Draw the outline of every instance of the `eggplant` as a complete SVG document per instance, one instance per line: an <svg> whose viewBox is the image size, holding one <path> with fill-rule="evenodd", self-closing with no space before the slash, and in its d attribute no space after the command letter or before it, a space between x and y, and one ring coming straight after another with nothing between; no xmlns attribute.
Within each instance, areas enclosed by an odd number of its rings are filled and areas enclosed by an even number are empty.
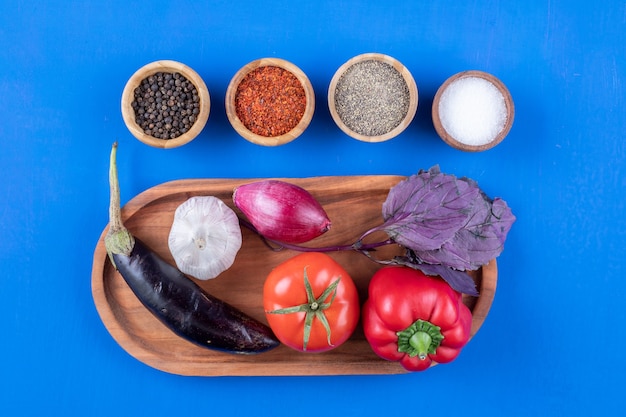
<svg viewBox="0 0 626 417"><path fill-rule="evenodd" d="M121 275L135 295L151 313L177 335L197 345L213 350L235 354L258 354L277 347L280 343L269 327L238 309L208 293L175 267L171 265L139 239L132 235L122 223L116 161L117 143L113 143L111 154L109 178L111 190L111 199L109 211L110 222L105 241L106 250L113 265Z"/></svg>

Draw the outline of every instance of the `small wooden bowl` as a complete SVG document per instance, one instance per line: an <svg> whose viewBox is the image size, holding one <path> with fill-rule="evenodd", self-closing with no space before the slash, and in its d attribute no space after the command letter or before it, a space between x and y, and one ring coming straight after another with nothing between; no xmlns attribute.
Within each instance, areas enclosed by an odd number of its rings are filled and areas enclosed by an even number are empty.
<svg viewBox="0 0 626 417"><path fill-rule="evenodd" d="M506 136L509 132L513 124L515 111L513 101L510 93L506 87L499 79L492 75L482 71L471 70L457 73L445 81L438 90L434 98L432 109L432 118L435 129L444 142L453 147L460 150L470 152L475 152L484 151L492 148L499 144ZM440 107L442 96L448 87L458 80L471 77L483 79L487 81L497 88L503 97L506 108L506 120L502 128L493 139L486 143L480 144L469 144L461 141L451 135L445 128L441 120Z"/></svg>
<svg viewBox="0 0 626 417"><path fill-rule="evenodd" d="M137 139L146 144L158 148L175 148L183 145L191 141L196 138L205 126L209 116L210 106L210 98L208 89L200 76L191 68L179 62L168 60L160 60L148 64L142 67L133 74L126 84L122 94L121 105L122 116L126 125L130 131ZM171 73L179 73L182 75L194 85L198 93L200 101L200 111L195 121L189 130L176 138L168 139L163 139L154 137L145 133L143 129L137 124L135 112L132 106L135 90L145 78L160 72Z"/></svg>
<svg viewBox="0 0 626 417"><path fill-rule="evenodd" d="M315 108L315 97L313 88L311 82L303 71L295 65L288 61L277 58L262 58L249 63L236 72L229 84L227 88L225 100L225 106L228 119L231 124L238 134L248 141L258 145L267 146L276 146L285 144L291 142L303 133L308 126L313 116ZM254 133L246 127L237 114L236 107L237 90L241 82L247 74L258 68L269 66L281 68L293 74L300 82L305 92L306 98L306 105L304 113L299 122L294 128L283 134L276 136L265 136Z"/></svg>
<svg viewBox="0 0 626 417"><path fill-rule="evenodd" d="M365 53L352 58L339 67L331 80L328 92L328 104L331 115L338 127L345 133L351 137L358 140L372 143L385 141L394 138L406 129L413 119L416 113L418 105L418 90L414 79L408 69L395 58L379 53ZM336 99L337 85L344 73L352 66L359 63L372 60L386 63L390 65L398 71L405 81L409 91L409 105L405 116L397 126L389 131L383 134L375 136L369 136L356 132L346 125L338 113L336 106Z"/></svg>

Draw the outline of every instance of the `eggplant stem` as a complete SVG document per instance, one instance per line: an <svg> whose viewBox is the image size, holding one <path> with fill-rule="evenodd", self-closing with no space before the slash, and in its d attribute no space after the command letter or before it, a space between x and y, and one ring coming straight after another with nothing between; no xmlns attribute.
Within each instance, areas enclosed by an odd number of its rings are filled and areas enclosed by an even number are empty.
<svg viewBox="0 0 626 417"><path fill-rule="evenodd" d="M109 221L110 225L109 232L112 233L116 232L124 228L121 218L121 209L119 179L118 181L116 160L117 148L117 142L115 142L112 147L110 155L109 180L110 190Z"/></svg>
<svg viewBox="0 0 626 417"><path fill-rule="evenodd" d="M104 241L106 249L112 264L116 267L115 263L113 259L113 254L121 254L130 256L135 243L134 238L130 232L124 227L121 215L120 189L117 171L116 157L117 153L117 142L114 142L111 150L110 159L109 179L110 191L109 220L109 228L105 237Z"/></svg>

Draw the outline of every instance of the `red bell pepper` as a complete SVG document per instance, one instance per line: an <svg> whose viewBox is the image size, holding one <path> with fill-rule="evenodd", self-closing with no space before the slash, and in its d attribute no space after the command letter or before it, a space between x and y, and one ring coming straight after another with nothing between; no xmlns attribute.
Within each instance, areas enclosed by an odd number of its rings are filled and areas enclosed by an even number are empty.
<svg viewBox="0 0 626 417"><path fill-rule="evenodd" d="M460 293L455 291L441 278L427 276L418 270L401 266L383 267L373 275L369 285L369 297L363 307L363 327L366 338L375 353L383 359L399 362L407 371L421 371L430 367L433 362L446 363L455 359L469 339L472 319L471 311L462 301Z"/></svg>

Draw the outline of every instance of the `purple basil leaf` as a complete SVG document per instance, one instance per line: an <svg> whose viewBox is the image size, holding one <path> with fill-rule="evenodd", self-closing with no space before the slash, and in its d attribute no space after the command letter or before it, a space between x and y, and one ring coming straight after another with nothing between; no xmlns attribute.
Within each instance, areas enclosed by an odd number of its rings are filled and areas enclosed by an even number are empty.
<svg viewBox="0 0 626 417"><path fill-rule="evenodd" d="M474 180L442 174L436 166L427 171L421 171L401 182L391 189L383 207L383 217L385 221L377 230L385 230L394 241L407 249L406 255L394 258L392 263L422 270L425 274L441 276L454 290L471 295L478 295L473 279L464 271L476 270L498 256L501 252L508 233L515 219L510 209L502 199L492 200L482 192Z"/></svg>
<svg viewBox="0 0 626 417"><path fill-rule="evenodd" d="M451 286L455 290L470 295L475 296L479 295L473 280L466 272L457 270L441 264L429 264L420 262L420 261L411 250L408 249L405 256L398 256L393 259L392 263L398 265L406 266L415 269L421 270L424 274L432 276L439 276Z"/></svg>
<svg viewBox="0 0 626 417"><path fill-rule="evenodd" d="M453 239L443 244L440 249L428 251L415 251L415 254L421 261L434 264L443 264L459 270L475 270L498 256L502 252L507 234L515 219L510 209L502 199L495 199L492 203L484 194L481 199L476 201L467 224L455 234Z"/></svg>
<svg viewBox="0 0 626 417"><path fill-rule="evenodd" d="M417 264L414 267L421 270L424 274L432 276L439 276L443 279L456 291L473 296L478 296L479 294L474 281L466 272L460 271L441 265Z"/></svg>
<svg viewBox="0 0 626 417"><path fill-rule="evenodd" d="M391 263L398 265L406 266L414 269L418 269L427 275L440 277L445 281L456 291L477 297L478 295L474 281L466 272L457 270L444 265L423 263L419 260L411 250L408 249L405 256L396 256Z"/></svg>
<svg viewBox="0 0 626 417"><path fill-rule="evenodd" d="M456 231L454 238L443 244L440 248L433 250L423 250L415 251L416 256L420 258L423 262L434 264L443 264L459 270L470 270L475 269L481 265L486 263L493 258L488 255L486 260L482 259L483 252L478 248L482 245L486 249L489 245L489 238L483 229L489 227L491 215L489 202L485 200L480 193L470 207L471 211L467 223ZM472 266L477 263L477 267Z"/></svg>
<svg viewBox="0 0 626 417"><path fill-rule="evenodd" d="M471 262L472 267L468 269L475 269L487 263L491 260L499 256L504 248L506 237L515 219L510 209L502 199L495 199L490 205L489 216L484 222L471 225L458 232L459 240L467 241L467 248L468 258Z"/></svg>
<svg viewBox="0 0 626 417"><path fill-rule="evenodd" d="M399 244L411 249L424 251L438 249L446 242L453 238L458 230L466 224L472 203L479 195L480 190L468 181L458 180L454 176L441 174L438 167L434 167L427 171L423 171L404 180L391 189L387 198L383 205L383 217L385 221L383 228L391 238Z"/></svg>

